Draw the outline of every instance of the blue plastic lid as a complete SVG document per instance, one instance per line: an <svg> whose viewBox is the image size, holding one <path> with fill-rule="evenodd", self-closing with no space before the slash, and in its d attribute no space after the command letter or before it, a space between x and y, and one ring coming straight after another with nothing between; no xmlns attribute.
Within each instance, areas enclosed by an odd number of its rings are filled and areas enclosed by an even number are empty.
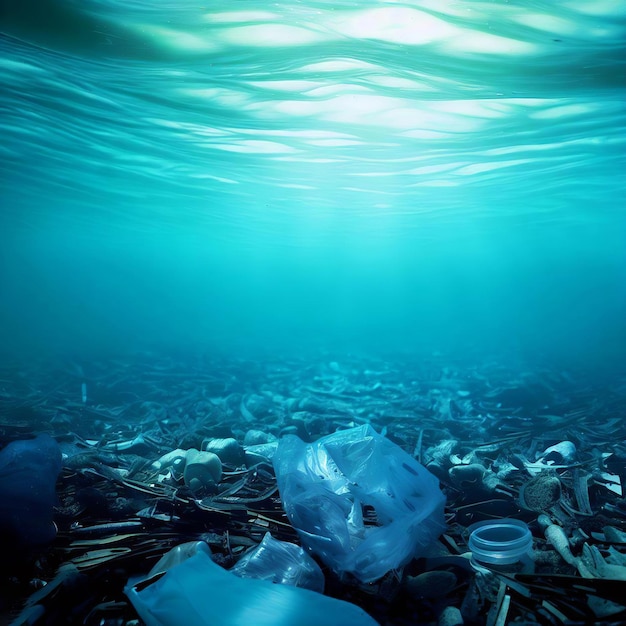
<svg viewBox="0 0 626 626"><path fill-rule="evenodd" d="M470 532L469 547L475 560L481 563L496 565L506 565L516 563L529 553L532 546L532 535L526 523L515 519L502 519L480 522L472 525L468 528Z"/></svg>

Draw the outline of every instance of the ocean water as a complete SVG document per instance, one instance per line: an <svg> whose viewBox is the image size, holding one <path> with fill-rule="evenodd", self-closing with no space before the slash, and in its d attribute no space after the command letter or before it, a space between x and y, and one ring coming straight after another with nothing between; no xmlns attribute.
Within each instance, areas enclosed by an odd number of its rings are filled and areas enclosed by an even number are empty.
<svg viewBox="0 0 626 626"><path fill-rule="evenodd" d="M82 0L1 0L0 5L0 353L8 359L56 355L97 355L147 349L297 352L310 350L438 351L480 359L494 352L586 365L595 371L623 366L626 349L626 5L618 0L482 0L225 2Z"/></svg>

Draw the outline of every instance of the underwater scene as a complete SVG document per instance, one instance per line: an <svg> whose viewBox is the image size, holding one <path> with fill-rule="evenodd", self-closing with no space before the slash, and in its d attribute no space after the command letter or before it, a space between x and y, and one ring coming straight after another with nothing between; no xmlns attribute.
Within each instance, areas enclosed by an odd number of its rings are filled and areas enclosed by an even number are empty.
<svg viewBox="0 0 626 626"><path fill-rule="evenodd" d="M0 0L0 625L171 626L423 626L625 624L626 618L626 3L619 0L280 0L266 4L255 0Z"/></svg>

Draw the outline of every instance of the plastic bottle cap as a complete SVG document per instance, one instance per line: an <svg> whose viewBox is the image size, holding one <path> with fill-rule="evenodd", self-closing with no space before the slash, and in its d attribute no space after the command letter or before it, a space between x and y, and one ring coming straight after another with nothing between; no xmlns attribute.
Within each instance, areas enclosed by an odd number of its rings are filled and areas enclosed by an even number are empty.
<svg viewBox="0 0 626 626"><path fill-rule="evenodd" d="M482 522L471 525L468 530L470 531L469 546L473 557L477 562L496 565L507 565L516 563L529 553L532 546L532 535L526 523L515 519L502 519Z"/></svg>

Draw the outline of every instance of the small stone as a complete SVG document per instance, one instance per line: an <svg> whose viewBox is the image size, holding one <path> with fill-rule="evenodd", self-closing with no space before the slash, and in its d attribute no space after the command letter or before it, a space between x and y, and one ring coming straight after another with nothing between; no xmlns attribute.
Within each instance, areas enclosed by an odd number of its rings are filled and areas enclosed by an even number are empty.
<svg viewBox="0 0 626 626"><path fill-rule="evenodd" d="M457 486L463 488L474 486L475 487L482 486L483 480L486 470L481 464L471 464L469 465L457 465L450 468L449 473L451 481Z"/></svg>
<svg viewBox="0 0 626 626"><path fill-rule="evenodd" d="M218 456L222 463L236 467L244 465L245 461L244 450L234 438L218 438L214 439L205 439L202 443L202 450L210 452Z"/></svg>
<svg viewBox="0 0 626 626"><path fill-rule="evenodd" d="M414 577L409 576L406 581L406 587L408 592L412 597L417 598L436 599L444 597L453 590L457 583L457 579L455 574L451 572L443 570L432 570L434 571L425 572Z"/></svg>
<svg viewBox="0 0 626 626"><path fill-rule="evenodd" d="M519 495L519 504L526 509L539 512L548 510L558 502L561 496L561 482L557 475L550 472L544 471L531 479L520 488Z"/></svg>
<svg viewBox="0 0 626 626"><path fill-rule="evenodd" d="M259 430L250 429L246 433L244 437L243 444L245 446L249 446L270 443L278 440L275 435Z"/></svg>
<svg viewBox="0 0 626 626"><path fill-rule="evenodd" d="M577 451L574 443L566 440L559 443L553 446L548 447L542 454L540 458L544 463L567 464L575 461Z"/></svg>
<svg viewBox="0 0 626 626"><path fill-rule="evenodd" d="M457 607L453 606L446 606L440 614L438 619L437 626L462 626L464 622L461 612Z"/></svg>
<svg viewBox="0 0 626 626"><path fill-rule="evenodd" d="M211 452L189 449L186 455L186 462L183 475L186 486L190 488L195 494L206 490L214 490L222 475L222 465L219 457Z"/></svg>

